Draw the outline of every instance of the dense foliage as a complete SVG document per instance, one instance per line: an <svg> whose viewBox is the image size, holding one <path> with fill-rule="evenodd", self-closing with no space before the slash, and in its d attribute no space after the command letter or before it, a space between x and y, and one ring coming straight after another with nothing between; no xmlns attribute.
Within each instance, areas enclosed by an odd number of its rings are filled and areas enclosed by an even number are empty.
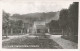
<svg viewBox="0 0 80 51"><path fill-rule="evenodd" d="M60 25L64 31L65 32L67 32L62 35L67 35L67 38L69 38L74 41L78 40L78 2L74 2L74 3L70 5L69 9L64 9L60 11L60 17L59 22L60 20Z"/></svg>

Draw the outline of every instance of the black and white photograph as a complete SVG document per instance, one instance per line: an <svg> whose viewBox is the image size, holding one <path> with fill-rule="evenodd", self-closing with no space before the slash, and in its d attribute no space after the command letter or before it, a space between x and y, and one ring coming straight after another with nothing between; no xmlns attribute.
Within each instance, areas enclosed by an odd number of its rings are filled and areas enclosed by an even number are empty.
<svg viewBox="0 0 80 51"><path fill-rule="evenodd" d="M59 1L50 0L52 1L48 0L34 0L36 1L32 0L1 0L0 3L2 3L2 30L2 49L78 49L78 25L79 15L78 17L79 13L79 2L65 1L61 1L57 0Z"/></svg>

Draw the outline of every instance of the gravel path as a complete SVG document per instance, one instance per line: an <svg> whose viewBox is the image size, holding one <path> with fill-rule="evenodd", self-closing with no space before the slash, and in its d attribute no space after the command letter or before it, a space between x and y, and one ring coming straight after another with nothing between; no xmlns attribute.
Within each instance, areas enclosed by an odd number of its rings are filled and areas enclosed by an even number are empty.
<svg viewBox="0 0 80 51"><path fill-rule="evenodd" d="M78 44L68 40L66 40L62 38L61 39L61 35L51 35L51 39L52 39L61 46L63 47L61 48L68 49L77 49L78 48Z"/></svg>

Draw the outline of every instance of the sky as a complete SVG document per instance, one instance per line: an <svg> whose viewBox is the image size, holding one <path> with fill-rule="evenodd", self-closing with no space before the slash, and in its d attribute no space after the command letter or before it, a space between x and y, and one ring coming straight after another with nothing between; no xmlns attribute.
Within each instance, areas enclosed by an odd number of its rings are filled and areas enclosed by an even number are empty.
<svg viewBox="0 0 80 51"><path fill-rule="evenodd" d="M52 12L59 11L64 8L68 8L70 5L71 3L72 5L72 1L62 1L54 0L56 1L52 0L2 0L3 1L0 1L1 4L1 8L5 11L11 14L16 14L14 13L19 14L25 14L39 12Z"/></svg>

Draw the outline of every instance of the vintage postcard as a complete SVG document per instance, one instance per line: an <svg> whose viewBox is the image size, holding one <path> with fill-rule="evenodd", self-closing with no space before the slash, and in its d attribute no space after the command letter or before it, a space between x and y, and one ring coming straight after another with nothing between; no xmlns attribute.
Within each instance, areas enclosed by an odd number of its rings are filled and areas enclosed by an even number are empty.
<svg viewBox="0 0 80 51"><path fill-rule="evenodd" d="M78 25L79 15L78 17L79 13L79 2L73 1L69 1L63 0L61 1L57 0L59 1L50 0L52 1L48 0L2 0L0 1L2 8L1 6L2 10L2 35L1 33L2 37L1 36L2 40L2 49L53 49L51 50L56 49L78 49Z"/></svg>

